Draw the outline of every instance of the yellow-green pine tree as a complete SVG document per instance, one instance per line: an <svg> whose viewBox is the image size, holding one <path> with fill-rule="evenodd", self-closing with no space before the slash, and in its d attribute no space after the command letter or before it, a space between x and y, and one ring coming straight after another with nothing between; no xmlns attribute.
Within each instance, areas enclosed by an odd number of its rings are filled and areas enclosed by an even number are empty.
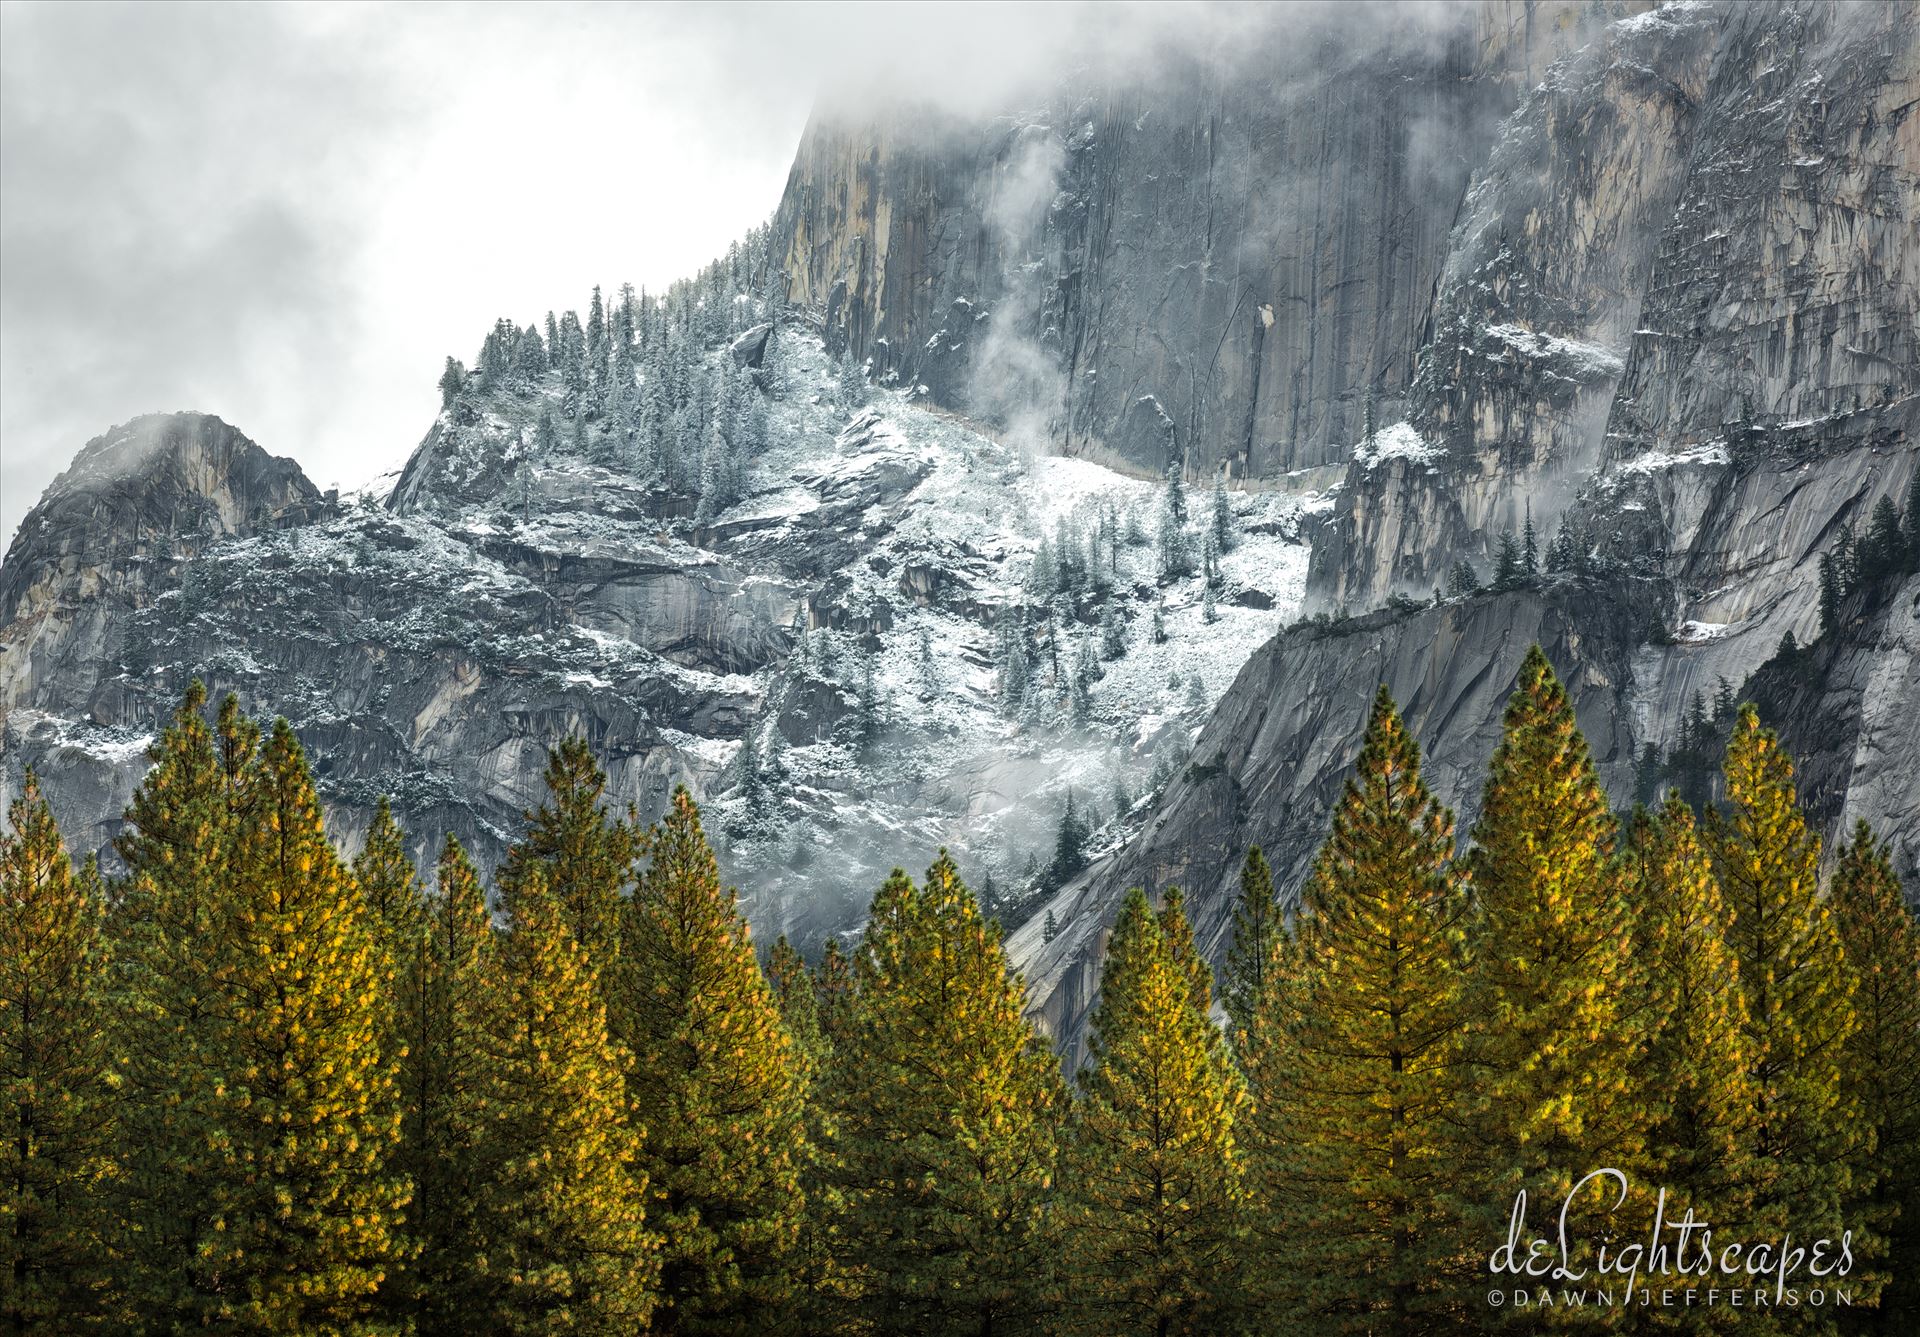
<svg viewBox="0 0 1920 1337"><path fill-rule="evenodd" d="M543 885L539 868L526 869L514 928L496 951L485 1045L487 1113L478 1154L484 1170L474 1185L482 1245L476 1264L487 1299L467 1315L475 1329L508 1334L637 1332L645 1329L657 1300L660 1241L645 1222L647 1184L633 1166L644 1131L628 1124L622 1074L625 1058L609 1037L594 967Z"/></svg>
<svg viewBox="0 0 1920 1337"><path fill-rule="evenodd" d="M207 693L196 679L149 755L152 764L126 811L126 827L114 842L129 871L111 905L109 927L114 959L110 1034L120 1101L113 1192L117 1313L128 1324L151 1322L153 1315L176 1315L194 1322L220 1281L200 1252L200 1241L220 1228L213 1211L216 1162L211 1150L223 1135L216 1098L231 1045L232 1020L222 984L227 955L217 950L231 917L224 903L236 828L251 806L258 732L229 695L220 708L217 731L202 717Z"/></svg>
<svg viewBox="0 0 1920 1337"><path fill-rule="evenodd" d="M1172 960L1188 981L1189 1001L1202 1016L1210 1016L1212 1007L1212 973L1199 948L1185 909L1185 895L1181 888L1171 885L1166 891L1159 917L1168 952Z"/></svg>
<svg viewBox="0 0 1920 1337"><path fill-rule="evenodd" d="M559 920L581 942L596 970L604 976L618 947L620 899L631 887L637 834L631 821L606 811L602 803L606 780L584 738L570 737L551 751L545 775L548 798L541 807L526 814L528 829L524 838L509 849L500 877L503 904L511 921L520 918L522 901L536 886L552 899L559 912Z"/></svg>
<svg viewBox="0 0 1920 1337"><path fill-rule="evenodd" d="M1024 986L1009 970L996 923L985 918L944 850L920 888L897 869L876 896L863 942L854 960L855 983L846 1036L836 1039L830 1088L828 1170L845 1212L836 1225L841 1267L858 1297L851 1319L879 1332L1005 1334L1043 1330L1050 1307L1053 1251L1049 1204L1064 1091L1056 1058L1023 1016Z"/></svg>
<svg viewBox="0 0 1920 1337"><path fill-rule="evenodd" d="M656 1332L732 1332L789 1304L803 1211L799 1174L805 1161L806 1060L784 1028L732 888L724 887L692 797L679 787L664 818L646 837L647 866L624 910L615 998L616 1034L634 1056L626 1093L637 1124L649 1130L638 1156L657 1205L651 1219L665 1237Z"/></svg>
<svg viewBox="0 0 1920 1337"><path fill-rule="evenodd" d="M1463 1033L1464 1089L1456 1201L1465 1229L1466 1252L1482 1258L1505 1239L1517 1193L1527 1193L1529 1235L1544 1234L1576 1181L1601 1168L1618 1168L1640 1185L1649 1115L1632 1068L1649 1029L1633 948L1634 923L1626 869L1615 853L1615 825L1569 701L1538 645L1523 661L1491 765L1469 863L1476 905L1470 925ZM1584 1242L1613 1200L1613 1186L1594 1184L1568 1217ZM1450 1277L1478 1305L1484 1275ZM1646 1204L1636 1203L1603 1223L1623 1229Z"/></svg>
<svg viewBox="0 0 1920 1337"><path fill-rule="evenodd" d="M1279 1031L1274 1062L1255 1062L1248 1073L1260 1112L1249 1153L1265 1211L1262 1234L1274 1260L1260 1271L1278 1325L1339 1331L1411 1333L1435 1325L1436 1287L1448 1262L1436 1249L1444 1234L1439 1191L1453 1176L1447 1118L1459 1101L1460 937L1467 899L1450 871L1454 823L1420 776L1420 751L1383 686L1376 697L1354 776L1350 778L1304 893L1286 985L1270 991L1271 1011L1255 1023Z"/></svg>
<svg viewBox="0 0 1920 1337"><path fill-rule="evenodd" d="M1210 1020L1194 1006L1191 974L1171 950L1165 925L1137 888L1127 897L1110 942L1091 1038L1092 1066L1081 1075L1082 1092L1064 1161L1060 1211L1071 1320L1087 1332L1169 1334L1232 1331L1241 1302L1239 1264L1246 1223L1246 1195L1237 1133L1246 1113L1246 1094Z"/></svg>
<svg viewBox="0 0 1920 1337"><path fill-rule="evenodd" d="M819 966L813 973L818 1014L823 1038L829 1050L841 1043L848 1034L854 987L852 965L836 939L829 938L824 945Z"/></svg>
<svg viewBox="0 0 1920 1337"><path fill-rule="evenodd" d="M1891 1279L1879 1302L1882 1331L1911 1331L1920 1325L1920 937L1885 845L1877 841L1868 824L1861 820L1841 852L1830 886L1832 907L1847 958L1859 981L1853 1004L1858 1024L1848 1042L1846 1066L1864 1122L1874 1131L1871 1154L1864 1138L1856 1146L1862 1157L1855 1192L1871 1191L1864 1205L1888 1240L1888 1256L1882 1266Z"/></svg>
<svg viewBox="0 0 1920 1337"><path fill-rule="evenodd" d="M215 1087L205 1107L207 1144L187 1153L207 1156L209 1226L195 1243L206 1286L195 1307L204 1322L256 1332L347 1332L372 1330L374 1294L404 1253L399 1227L410 1188L391 1168L400 1126L392 1060L382 1052L392 980L365 907L327 838L304 756L289 724L281 719L258 754L250 805L234 830L230 859L214 911L215 935L209 943L225 1048L211 1057Z"/></svg>
<svg viewBox="0 0 1920 1337"><path fill-rule="evenodd" d="M106 944L101 925L102 889L92 864L77 875L33 771L27 771L20 795L8 806L6 834L0 834L0 1327L11 1332L84 1330L99 1314L107 1249L102 1183L111 1172L113 1107L107 1082L110 1062L104 1039Z"/></svg>
<svg viewBox="0 0 1920 1337"><path fill-rule="evenodd" d="M413 1322L423 1337L467 1332L469 1315L483 1306L486 1287L476 1270L483 1244L476 1191L485 1169L480 1150L489 1110L488 1029L496 1023L489 1010L495 936L480 880L458 839L448 834L439 859L435 887L426 895L419 922L403 947L398 977L398 1034L406 1049L400 1072L399 1095L403 1118L398 1167L414 1185L407 1217L408 1234L419 1254L392 1289L392 1311Z"/></svg>
<svg viewBox="0 0 1920 1337"><path fill-rule="evenodd" d="M766 966L766 977L784 1024L806 1062L810 1081L825 1065L827 1046L819 1015L819 1002L814 979L798 950L784 934L778 938L769 954Z"/></svg>
<svg viewBox="0 0 1920 1337"><path fill-rule="evenodd" d="M365 843L352 865L353 876L372 915L371 925L396 949L412 936L420 921L421 902L418 874L406 852L405 835L392 816L390 802L384 795L379 801Z"/></svg>
<svg viewBox="0 0 1920 1337"><path fill-rule="evenodd" d="M1788 1227L1800 1238L1839 1238L1861 1131L1858 1103L1845 1075L1847 1046L1857 1027L1854 999L1855 979L1818 882L1819 842L1798 808L1790 759L1773 731L1763 728L1752 704L1742 706L1730 736L1725 763L1725 811L1708 814L1706 842L1720 886L1733 911L1732 946L1746 994L1748 1047L1759 1101L1754 1147L1775 1169L1760 1204L1785 1210Z"/></svg>
<svg viewBox="0 0 1920 1337"><path fill-rule="evenodd" d="M1696 831L1693 810L1676 794L1671 794L1656 817L1638 813L1631 831L1629 865L1635 870L1639 905L1638 948L1647 966L1646 983L1654 1028L1639 1066L1639 1078L1653 1120L1648 1137L1650 1181L1667 1191L1666 1220L1678 1220L1689 1207L1724 1239L1764 1238L1769 1223L1755 1214L1755 1197L1771 1171L1753 1152L1757 1109L1744 989L1729 943L1734 922ZM1675 1315L1676 1325L1709 1329L1728 1325L1728 1315L1703 1309Z"/></svg>

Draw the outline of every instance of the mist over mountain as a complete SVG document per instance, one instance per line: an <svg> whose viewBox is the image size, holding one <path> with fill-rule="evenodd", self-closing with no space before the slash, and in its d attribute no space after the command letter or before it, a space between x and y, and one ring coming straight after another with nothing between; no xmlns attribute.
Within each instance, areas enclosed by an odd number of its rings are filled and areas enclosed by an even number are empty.
<svg viewBox="0 0 1920 1337"><path fill-rule="evenodd" d="M1910 557L1920 525L1920 7L1898 4L1483 4L1303 10L1289 22L1226 8L1181 31L1140 16L1063 63L1020 61L989 88L828 86L766 224L672 291L556 294L555 311L515 311L447 367L440 412L400 471L366 494L339 496L210 412L140 417L88 442L23 522L0 568L0 799L34 766L76 848L104 846L141 771L143 749L192 677L290 719L314 757L333 823L358 837L382 793L424 844L450 829L491 862L536 799L547 748L580 732L604 760L613 796L653 817L679 782L705 802L756 930L814 944L857 927L878 879L947 845L1005 922L1034 1007L1065 1047L1082 1037L1108 929L1126 888L1184 886L1202 950L1224 955L1233 882L1248 843L1265 846L1281 887L1297 888L1352 761L1376 684L1393 689L1464 832L1521 656L1537 641L1557 666L1617 807L1672 784L1703 800L1733 700L1754 697L1803 760L1803 797L1829 833L1868 818L1910 883L1920 868L1920 581ZM1069 801L1085 868L1057 860Z"/></svg>

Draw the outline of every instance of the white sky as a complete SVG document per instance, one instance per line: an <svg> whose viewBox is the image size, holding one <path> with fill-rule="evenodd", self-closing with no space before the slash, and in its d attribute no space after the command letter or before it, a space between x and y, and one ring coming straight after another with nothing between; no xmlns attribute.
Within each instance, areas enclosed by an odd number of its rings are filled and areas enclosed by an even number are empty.
<svg viewBox="0 0 1920 1337"><path fill-rule="evenodd" d="M222 416L274 453L295 456L318 486L355 485L404 461L437 410L436 381L447 353L469 361L497 315L523 322L586 303L592 284L660 286L695 269L773 211L814 97L901 93L980 105L1092 61L1127 59L1150 69L1173 41L1234 49L1238 32L1276 11L1236 6L944 5L179 5L35 4L0 2L0 535L6 536L86 440L139 413L193 408Z"/></svg>

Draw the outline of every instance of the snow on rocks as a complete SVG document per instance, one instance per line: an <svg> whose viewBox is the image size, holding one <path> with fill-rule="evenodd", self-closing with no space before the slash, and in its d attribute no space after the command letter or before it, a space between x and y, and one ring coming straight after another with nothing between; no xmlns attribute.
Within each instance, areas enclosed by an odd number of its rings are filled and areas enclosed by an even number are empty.
<svg viewBox="0 0 1920 1337"><path fill-rule="evenodd" d="M1369 471L1390 460L1404 460L1414 464L1426 464L1430 472L1444 454L1443 448L1428 442L1407 422L1398 422L1380 431L1370 439L1353 447L1352 460L1363 470Z"/></svg>

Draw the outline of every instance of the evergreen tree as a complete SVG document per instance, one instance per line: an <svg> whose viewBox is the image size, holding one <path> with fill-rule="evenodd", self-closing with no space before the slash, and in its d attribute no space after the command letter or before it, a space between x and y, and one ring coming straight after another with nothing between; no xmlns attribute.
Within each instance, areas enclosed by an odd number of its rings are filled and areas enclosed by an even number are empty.
<svg viewBox="0 0 1920 1337"><path fill-rule="evenodd" d="M1837 625L1838 606L1845 594L1835 557L1831 552L1822 552L1818 564L1818 605L1820 634L1825 635L1831 633Z"/></svg>
<svg viewBox="0 0 1920 1337"><path fill-rule="evenodd" d="M1043 927L1043 944L1050 944L1058 937L1058 923L1054 912L1050 907L1046 912Z"/></svg>
<svg viewBox="0 0 1920 1337"><path fill-rule="evenodd" d="M1090 1039L1092 1066L1081 1074L1082 1095L1063 1166L1061 1213L1069 1302L1080 1325L1093 1332L1206 1333L1231 1330L1238 1296L1237 1268L1247 1209L1235 1128L1246 1116L1246 1096L1210 1021L1193 1006L1191 978L1169 951L1166 929L1137 888L1128 895L1110 942Z"/></svg>
<svg viewBox="0 0 1920 1337"><path fill-rule="evenodd" d="M102 928L102 889L92 861L77 875L32 769L8 808L6 833L0 834L0 1119L0 1326L10 1332L77 1330L99 1314L107 1248L104 1182L112 1173L113 1102L106 1079L110 1063L105 1039L107 944Z"/></svg>
<svg viewBox="0 0 1920 1337"><path fill-rule="evenodd" d="M1502 535L1498 545L1493 586L1496 590L1508 590L1518 588L1524 581L1527 571L1525 560L1521 547L1509 531Z"/></svg>
<svg viewBox="0 0 1920 1337"><path fill-rule="evenodd" d="M850 1033L854 983L852 965L836 939L829 938L823 946L821 960L814 974L815 995L822 1034L829 1048L836 1049L846 1041Z"/></svg>
<svg viewBox="0 0 1920 1337"><path fill-rule="evenodd" d="M1868 526L1857 547L1858 580L1867 588L1876 587L1882 579L1904 569L1905 550L1898 510L1891 496L1882 496L1876 503L1870 515Z"/></svg>
<svg viewBox="0 0 1920 1337"><path fill-rule="evenodd" d="M1220 555L1230 552L1237 544L1237 533L1230 495L1225 486L1226 470L1222 469L1215 477L1211 501L1211 529L1215 552Z"/></svg>
<svg viewBox="0 0 1920 1337"><path fill-rule="evenodd" d="M1864 1123L1875 1132L1870 1155L1866 1139L1860 1141L1859 1189L1874 1184L1868 1206L1875 1226L1890 1235L1886 1270L1892 1279L1880 1302L1881 1319L1888 1331L1910 1329L1920 1322L1920 938L1885 846L1861 820L1840 855L1830 886L1832 908L1848 963L1859 979L1854 1008L1859 1023L1848 1041L1846 1067Z"/></svg>
<svg viewBox="0 0 1920 1337"><path fill-rule="evenodd" d="M1055 890L1087 866L1088 860L1084 849L1092 831L1077 809L1072 791L1069 789L1056 832L1054 852L1042 880L1042 888L1049 892Z"/></svg>
<svg viewBox="0 0 1920 1337"><path fill-rule="evenodd" d="M1192 574L1195 561L1191 536L1186 529L1187 509L1181 466L1177 462L1168 467L1167 486L1162 498L1159 530L1156 542L1158 573L1162 584Z"/></svg>
<svg viewBox="0 0 1920 1337"><path fill-rule="evenodd" d="M464 389L466 382L466 371L458 359L448 356L438 385L441 393L443 410L450 409Z"/></svg>
<svg viewBox="0 0 1920 1337"><path fill-rule="evenodd" d="M1514 1196L1523 1189L1534 1204L1562 1203L1575 1182L1599 1166L1634 1174L1642 1164L1648 1114L1634 1080L1633 1063L1648 1030L1632 947L1634 920L1623 868L1614 855L1614 823L1569 700L1537 645L1524 659L1490 768L1469 865L1477 906L1469 937L1460 1160L1472 1186L1465 1206L1468 1248L1504 1237ZM1589 1195L1572 1206L1570 1219L1591 1222L1602 1193L1590 1184Z"/></svg>
<svg viewBox="0 0 1920 1337"><path fill-rule="evenodd" d="M920 888L898 870L877 893L858 955L847 1042L838 1043L830 1091L829 1175L843 1209L837 1232L841 1263L853 1287L855 1316L885 1332L995 1334L1046 1330L1055 1242L1048 1202L1064 1095L1054 1054L1023 1016L1024 986L1009 972L997 926L983 915L944 851Z"/></svg>
<svg viewBox="0 0 1920 1337"><path fill-rule="evenodd" d="M170 1313L180 1322L257 1332L370 1331L375 1290L405 1254L398 1227L410 1188L390 1167L399 1122L391 1062L383 1053L391 975L362 902L327 839L303 754L284 719L262 749L230 697L222 709L218 746L177 718L148 785L130 810L141 829L123 845L136 879L127 964L135 1013L129 1020L128 1096L144 1117L131 1121L130 1186L140 1198L126 1301L138 1314ZM217 753L211 802L172 806L194 787L179 780L206 777L207 750ZM186 859L152 858L155 847L184 834L190 843ZM194 863L210 874L199 888L182 887L176 875Z"/></svg>
<svg viewBox="0 0 1920 1337"><path fill-rule="evenodd" d="M353 877L370 912L369 922L389 951L397 950L418 925L421 907L417 874L405 848L405 836L393 818L389 800L383 795L378 801L366 841L352 866Z"/></svg>
<svg viewBox="0 0 1920 1337"><path fill-rule="evenodd" d="M1459 598L1469 596L1477 592L1480 588L1477 574L1471 564L1464 559L1455 562L1448 570L1446 593L1449 598Z"/></svg>
<svg viewBox="0 0 1920 1337"><path fill-rule="evenodd" d="M1259 845L1251 846L1242 866L1239 897L1234 910L1231 944L1220 992L1235 1037L1243 1037L1266 991L1269 963L1279 942L1286 934L1284 915L1274 893L1270 869Z"/></svg>
<svg viewBox="0 0 1920 1337"><path fill-rule="evenodd" d="M1212 971L1199 950L1185 906L1185 892L1177 886L1169 886L1165 892L1163 904L1158 916L1169 958L1187 982L1189 1002L1196 1011L1211 1022L1212 998Z"/></svg>
<svg viewBox="0 0 1920 1337"><path fill-rule="evenodd" d="M612 958L618 936L619 904L630 885L636 845L632 820L607 813L602 804L606 778L584 738L570 736L550 752L544 780L549 795L541 807L525 814L529 827L523 839L509 848L500 880L504 906L516 924L534 887L554 899L559 923L575 934L597 969Z"/></svg>
<svg viewBox="0 0 1920 1337"><path fill-rule="evenodd" d="M783 933L777 940L769 955L766 967L767 980L783 1023L805 1063L806 1076L811 1080L824 1066L829 1052L821 1023L819 998L813 976L800 953Z"/></svg>
<svg viewBox="0 0 1920 1337"><path fill-rule="evenodd" d="M414 1185L406 1221L418 1258L383 1293L397 1319L412 1320L423 1335L464 1332L468 1315L485 1307L489 1290L476 1271L484 1243L475 1189L486 1166L481 1151L491 1109L488 1031L497 1019L489 1014L494 967L495 934L478 875L455 836L447 835L439 858L435 885L429 892L400 964L398 997L399 1031L406 1050L398 1077L403 1132L396 1165Z"/></svg>
<svg viewBox="0 0 1920 1337"><path fill-rule="evenodd" d="M594 966L560 916L561 898L542 887L544 869L528 867L514 928L494 955L490 1025L483 1032L487 1114L477 1155L483 1170L471 1183L483 1246L474 1266L485 1298L465 1314L469 1327L502 1334L633 1332L645 1329L658 1296L660 1240L644 1221L649 1185L634 1163L646 1132L627 1123L619 1049L609 1039Z"/></svg>
<svg viewBox="0 0 1920 1337"><path fill-rule="evenodd" d="M850 346L842 354L838 369L837 391L843 409L851 413L865 406L868 396L867 378L864 369L855 359Z"/></svg>
<svg viewBox="0 0 1920 1337"><path fill-rule="evenodd" d="M1665 1187L1677 1213L1688 1206L1731 1238L1761 1225L1753 1216L1753 1195L1768 1169L1752 1155L1758 1093L1753 1084L1745 994L1728 943L1734 924L1697 834L1691 808L1676 795L1670 795L1656 818L1638 814L1631 831L1629 863L1637 873L1638 948L1647 965L1650 1015L1655 1025L1638 1075L1654 1116L1649 1142L1654 1181Z"/></svg>
<svg viewBox="0 0 1920 1337"><path fill-rule="evenodd" d="M737 1332L754 1315L776 1311L787 1299L801 1223L800 1171L805 1160L805 1061L782 1023L778 1006L759 965L734 891L724 887L690 794L677 787L668 813L646 838L648 865L623 913L615 1030L634 1057L626 1095L636 1125L649 1131L638 1158L658 1206L651 1218L665 1237L659 1309L653 1330L664 1332Z"/></svg>
<svg viewBox="0 0 1920 1337"><path fill-rule="evenodd" d="M1258 1107L1249 1152L1267 1209L1261 1230L1279 1256L1266 1278L1283 1299L1277 1312L1331 1330L1408 1332L1432 1325L1450 1263L1440 1202L1453 1174L1449 1120L1459 1102L1460 932L1468 910L1464 890L1448 868L1454 844L1452 819L1423 783L1418 748L1383 685L1376 695L1362 750L1303 893L1293 951L1270 939L1265 962L1287 974L1261 993L1252 1018L1249 1073Z"/></svg>
<svg viewBox="0 0 1920 1337"><path fill-rule="evenodd" d="M1843 1076L1846 1048L1857 1027L1853 1001L1856 982L1817 882L1819 837L1807 830L1796 800L1791 762L1772 731L1762 728L1753 705L1742 705L1727 747L1725 766L1726 813L1708 813L1706 841L1720 885L1734 912L1732 944L1747 996L1749 1048L1758 1095L1759 1120L1754 1150L1773 1162L1776 1173L1761 1204L1783 1208L1796 1237L1840 1236L1859 1121L1859 1107Z"/></svg>
<svg viewBox="0 0 1920 1337"><path fill-rule="evenodd" d="M1526 576L1533 576L1539 572L1539 551L1536 533L1531 516L1530 499L1526 506L1522 546L1522 566Z"/></svg>

